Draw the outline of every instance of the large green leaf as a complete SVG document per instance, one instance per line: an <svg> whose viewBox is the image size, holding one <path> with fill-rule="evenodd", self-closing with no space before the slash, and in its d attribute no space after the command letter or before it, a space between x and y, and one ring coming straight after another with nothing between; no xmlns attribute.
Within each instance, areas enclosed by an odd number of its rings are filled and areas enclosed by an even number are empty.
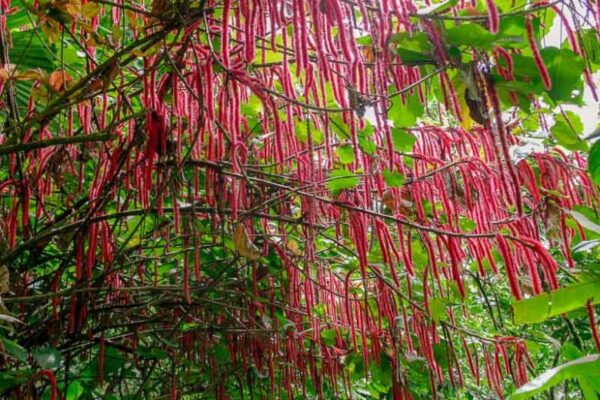
<svg viewBox="0 0 600 400"><path fill-rule="evenodd" d="M594 354L571 361L549 370L516 390L510 398L512 400L522 400L530 398L558 384L567 379L578 378L584 378L600 376L600 355Z"/></svg>
<svg viewBox="0 0 600 400"><path fill-rule="evenodd" d="M341 190L354 188L358 185L359 179L356 175L349 171L345 170L333 170L327 182L327 188L335 195L339 194Z"/></svg>
<svg viewBox="0 0 600 400"><path fill-rule="evenodd" d="M4 350L7 354L20 361L26 362L28 358L28 351L16 342L9 339L3 337L1 340Z"/></svg>
<svg viewBox="0 0 600 400"><path fill-rule="evenodd" d="M592 179L596 184L600 184L600 140L594 143L590 151L588 158L588 171L590 174Z"/></svg>
<svg viewBox="0 0 600 400"><path fill-rule="evenodd" d="M583 125L580 118L575 113L568 111L563 114L559 114L555 116L555 123L551 129L551 133L561 146L573 151L582 151L587 150L588 146L579 136L583 131Z"/></svg>
<svg viewBox="0 0 600 400"><path fill-rule="evenodd" d="M417 140L417 139L406 130L401 128L392 128L392 139L394 148L399 151L406 152L410 152L413 148Z"/></svg>
<svg viewBox="0 0 600 400"><path fill-rule="evenodd" d="M581 46L585 51L586 56L586 60L589 62L589 66L592 72L597 71L600 67L600 43L598 42L597 35L596 31L592 29L583 29L579 31L579 42Z"/></svg>
<svg viewBox="0 0 600 400"><path fill-rule="evenodd" d="M495 40L495 35L492 34L480 25L473 23L466 23L447 29L447 35L448 43L452 45L458 46L462 45L472 47L481 48L483 49L492 47Z"/></svg>
<svg viewBox="0 0 600 400"><path fill-rule="evenodd" d="M382 173L384 180L388 186L393 187L401 187L404 183L404 176L400 173L396 171L385 169Z"/></svg>
<svg viewBox="0 0 600 400"><path fill-rule="evenodd" d="M420 101L416 92L414 94L407 96L405 102L403 102L401 96L397 96L393 98L391 107L389 111L389 117L394 123L394 128L403 128L412 127L423 114L424 112L424 106Z"/></svg>
<svg viewBox="0 0 600 400"><path fill-rule="evenodd" d="M391 35L390 42L398 45L396 51L400 58L403 64L408 64L415 65L427 63L433 63L434 59L431 55L432 50L432 46L426 34L422 32L417 32L412 34L408 32L401 32Z"/></svg>
<svg viewBox="0 0 600 400"><path fill-rule="evenodd" d="M547 47L540 51L542 57L548 69L552 82L552 87L549 93L550 98L556 102L577 103L581 100L583 93L583 88L582 73L585 67L585 63L579 56L569 49L560 49L553 47Z"/></svg>
<svg viewBox="0 0 600 400"><path fill-rule="evenodd" d="M513 302L514 320L516 324L522 324L542 322L552 317L578 309L586 305L587 301L591 300L593 304L600 303L600 281L589 281L575 284L564 288L547 293L545 293L523 300Z"/></svg>
<svg viewBox="0 0 600 400"><path fill-rule="evenodd" d="M36 34L34 30L28 30L26 31L17 31L12 33L12 45L9 50L9 55L11 63L16 64L19 70L39 68L49 71L54 69L51 53L41 40Z"/></svg>
<svg viewBox="0 0 600 400"><path fill-rule="evenodd" d="M355 158L355 154L352 145L348 144L344 144L346 145L342 145L338 148L337 153L342 164L350 164L354 162Z"/></svg>

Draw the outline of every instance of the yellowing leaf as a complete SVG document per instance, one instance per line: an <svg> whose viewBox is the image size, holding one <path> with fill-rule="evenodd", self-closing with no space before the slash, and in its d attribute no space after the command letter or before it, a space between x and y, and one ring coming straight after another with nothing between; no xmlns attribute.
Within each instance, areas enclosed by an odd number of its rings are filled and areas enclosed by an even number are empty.
<svg viewBox="0 0 600 400"><path fill-rule="evenodd" d="M95 16L99 13L101 8L99 4L94 2L90 2L85 4L81 7L81 15L85 17L90 18Z"/></svg>
<svg viewBox="0 0 600 400"><path fill-rule="evenodd" d="M470 109L465 99L466 97L466 89L464 86L460 88L459 96L458 94L460 108L461 118L460 125L466 130L470 130L473 126L474 121L470 115Z"/></svg>
<svg viewBox="0 0 600 400"><path fill-rule="evenodd" d="M45 75L43 71L40 69L30 69L32 70L27 70L23 72L18 72L15 77L19 80L37 80L41 81L44 80Z"/></svg>
<svg viewBox="0 0 600 400"><path fill-rule="evenodd" d="M294 255L298 256L302 256L302 252L299 247L298 243L294 240L289 240L286 245L287 249L291 251Z"/></svg>
<svg viewBox="0 0 600 400"><path fill-rule="evenodd" d="M44 34L50 43L55 43L60 36L61 30L60 24L56 20L49 19L40 24L42 30Z"/></svg>
<svg viewBox="0 0 600 400"><path fill-rule="evenodd" d="M14 77L16 66L13 64L7 64L2 68L0 68L0 82L4 82Z"/></svg>

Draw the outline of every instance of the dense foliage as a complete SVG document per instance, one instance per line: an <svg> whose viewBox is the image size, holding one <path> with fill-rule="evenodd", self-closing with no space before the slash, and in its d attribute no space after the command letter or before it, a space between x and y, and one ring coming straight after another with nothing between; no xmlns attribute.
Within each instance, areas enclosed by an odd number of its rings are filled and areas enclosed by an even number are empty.
<svg viewBox="0 0 600 400"><path fill-rule="evenodd" d="M595 304L600 302L599 223L600 147L582 130L597 99L597 71L600 66L600 0L529 1L525 0L174 0L0 0L0 397L20 399L298 398L491 399L501 398L596 399L600 396L600 344Z"/></svg>

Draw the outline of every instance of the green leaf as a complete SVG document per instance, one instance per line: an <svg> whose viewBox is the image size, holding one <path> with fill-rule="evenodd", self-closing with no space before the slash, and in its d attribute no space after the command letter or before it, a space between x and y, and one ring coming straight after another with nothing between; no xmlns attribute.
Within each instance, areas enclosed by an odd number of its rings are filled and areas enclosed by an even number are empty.
<svg viewBox="0 0 600 400"><path fill-rule="evenodd" d="M12 371L8 370L9 371L0 371L0 390L5 390L17 386L26 382L30 380L32 375L31 371L27 370Z"/></svg>
<svg viewBox="0 0 600 400"><path fill-rule="evenodd" d="M359 178L354 174L347 170L343 170L339 169L331 172L331 173L326 185L329 190L335 195L339 194L343 190L347 189L351 189L355 187L359 184Z"/></svg>
<svg viewBox="0 0 600 400"><path fill-rule="evenodd" d="M371 46L373 43L372 38L370 35L366 35L358 38L356 38L356 43L363 46Z"/></svg>
<svg viewBox="0 0 600 400"><path fill-rule="evenodd" d="M404 176L400 173L396 171L392 171L387 169L384 169L382 173L384 180L388 186L395 188L400 187L404 184Z"/></svg>
<svg viewBox="0 0 600 400"><path fill-rule="evenodd" d="M448 44L459 46L461 45L478 48L485 49L491 48L495 41L496 37L480 25L473 23L465 23L448 29L447 34Z"/></svg>
<svg viewBox="0 0 600 400"><path fill-rule="evenodd" d="M402 96L397 96L392 99L392 104L388 114L390 119L393 121L395 128L406 128L413 127L417 121L424 113L424 107L421 103L417 94L406 96L406 102L402 103Z"/></svg>
<svg viewBox="0 0 600 400"><path fill-rule="evenodd" d="M317 316L321 317L324 317L326 313L326 311L325 304L321 303L318 304L314 306L313 311Z"/></svg>
<svg viewBox="0 0 600 400"><path fill-rule="evenodd" d="M555 115L555 121L559 122L563 122L568 125L573 132L578 136L582 134L584 129L584 126L579 116L571 111L566 111L563 113Z"/></svg>
<svg viewBox="0 0 600 400"><path fill-rule="evenodd" d="M540 53L548 69L552 83L552 87L549 93L550 98L557 102L578 104L583 95L583 88L582 73L585 67L585 63L579 56L569 49L559 49L555 47L548 47L541 50Z"/></svg>
<svg viewBox="0 0 600 400"><path fill-rule="evenodd" d="M433 345L433 349L434 357L437 363L443 368L447 368L448 366L448 348L446 343L444 342L439 342L441 343L436 343Z"/></svg>
<svg viewBox="0 0 600 400"><path fill-rule="evenodd" d="M586 56L586 60L589 62L591 71L593 72L597 71L600 67L600 45L597 38L597 32L593 29L582 29L578 31L578 36L579 42L581 46L585 51Z"/></svg>
<svg viewBox="0 0 600 400"><path fill-rule="evenodd" d="M526 35L526 31L525 16L521 15L516 15L512 16L506 16L501 18L499 30L496 41L504 47L513 48L528 48L529 46Z"/></svg>
<svg viewBox="0 0 600 400"><path fill-rule="evenodd" d="M307 121L295 121L295 133L298 139L303 143L307 143L308 139L309 129L312 136L313 144L321 144L324 139L323 133L319 130L315 128L315 127L311 121L305 122Z"/></svg>
<svg viewBox="0 0 600 400"><path fill-rule="evenodd" d="M416 65L420 64L433 63L434 61L431 54L433 48L426 34L422 32L411 33L407 32L402 32L391 35L390 42L398 45L396 51L401 60L404 64Z"/></svg>
<svg viewBox="0 0 600 400"><path fill-rule="evenodd" d="M579 212L574 210L570 210L568 213L584 228L588 230L596 233L600 233L600 225L599 225L592 221L586 216L583 214Z"/></svg>
<svg viewBox="0 0 600 400"><path fill-rule="evenodd" d="M369 139L368 138L359 136L358 139L358 143L361 150L367 154L372 156L376 153L377 147L376 143Z"/></svg>
<svg viewBox="0 0 600 400"><path fill-rule="evenodd" d="M47 48L37 35L35 30L28 30L26 31L16 31L12 33L12 46L10 47L9 54L11 62L17 65L19 70L41 68L47 71L53 70L54 66L52 61L51 54Z"/></svg>
<svg viewBox="0 0 600 400"><path fill-rule="evenodd" d="M594 183L600 184L600 139L593 144L588 157L588 171Z"/></svg>
<svg viewBox="0 0 600 400"><path fill-rule="evenodd" d="M58 369L61 365L62 361L62 357L59 351L52 347L46 347L42 348L37 348L33 350L33 357L39 366L45 369Z"/></svg>
<svg viewBox="0 0 600 400"><path fill-rule="evenodd" d="M581 350L580 350L573 344L569 342L565 342L561 347L560 350L560 355L567 361L571 361L584 356L584 355Z"/></svg>
<svg viewBox="0 0 600 400"><path fill-rule="evenodd" d="M118 373L125 364L125 359L117 349L112 346L106 346L105 351L105 370L106 374L114 374Z"/></svg>
<svg viewBox="0 0 600 400"><path fill-rule="evenodd" d="M542 322L552 317L584 307L590 299L594 305L600 302L600 281L596 281L582 282L557 290L548 293L544 293L527 299L513 302L514 320L515 324L524 324Z"/></svg>
<svg viewBox="0 0 600 400"><path fill-rule="evenodd" d="M76 400L80 398L85 392L85 388L83 387L79 381L74 381L69 384L67 391L67 397L66 395L67 400Z"/></svg>
<svg viewBox="0 0 600 400"><path fill-rule="evenodd" d="M574 132L571 127L564 122L560 121L560 122L555 123L551 129L551 133L557 141L559 145L564 147L569 150L576 151L584 151L588 149L587 144L578 137Z"/></svg>
<svg viewBox="0 0 600 400"><path fill-rule="evenodd" d="M1 338L6 353L16 359L22 362L28 362L28 351L16 342L6 338Z"/></svg>
<svg viewBox="0 0 600 400"><path fill-rule="evenodd" d="M147 359L155 359L159 360L168 357L168 353L164 350L159 348L141 346L136 349L136 353L140 358Z"/></svg>
<svg viewBox="0 0 600 400"><path fill-rule="evenodd" d="M471 232L477 227L477 223L471 219L465 217L460 219L460 226L462 231L467 232Z"/></svg>
<svg viewBox="0 0 600 400"><path fill-rule="evenodd" d="M248 102L241 104L240 109L243 115L247 115L255 117L259 115L263 110L263 105L260 99L255 95L253 94L249 97Z"/></svg>
<svg viewBox="0 0 600 400"><path fill-rule="evenodd" d="M430 56L426 54L407 49L403 48L398 48L396 51L402 63L406 65L420 65L432 63L434 62L434 59Z"/></svg>
<svg viewBox="0 0 600 400"><path fill-rule="evenodd" d="M229 348L225 345L220 343L212 346L210 351L214 357L216 361L220 364L225 364L229 362L230 362L230 353Z"/></svg>
<svg viewBox="0 0 600 400"><path fill-rule="evenodd" d="M555 123L551 129L552 134L561 146L573 151L582 151L587 150L588 146L579 136L583 131L583 125L579 117L570 110L563 114L559 114L555 116Z"/></svg>
<svg viewBox="0 0 600 400"><path fill-rule="evenodd" d="M411 152L417 140L415 136L409 134L407 130L400 128L392 128L392 139L394 148L398 151L405 152Z"/></svg>
<svg viewBox="0 0 600 400"><path fill-rule="evenodd" d="M455 6L458 2L458 0L447 0L431 5L431 6L421 10L419 14L438 14L450 9L451 8Z"/></svg>
<svg viewBox="0 0 600 400"><path fill-rule="evenodd" d="M321 337L327 346L331 346L335 345L337 335L335 330L333 329L325 329L321 331Z"/></svg>
<svg viewBox="0 0 600 400"><path fill-rule="evenodd" d="M433 298L430 303L430 308L431 316L434 322L438 323L441 321L447 320L447 315L446 311L447 303L447 299L443 298Z"/></svg>
<svg viewBox="0 0 600 400"><path fill-rule="evenodd" d="M411 250L412 248L413 264L417 269L420 272L424 271L425 267L429 266L429 255L427 251L421 241L422 240L413 240Z"/></svg>
<svg viewBox="0 0 600 400"><path fill-rule="evenodd" d="M548 370L541 375L519 388L510 398L512 400L522 400L530 398L568 379L579 378L586 378L596 376L600 376L600 355L594 354L577 359Z"/></svg>
<svg viewBox="0 0 600 400"><path fill-rule="evenodd" d="M342 164L350 164L354 162L355 158L354 150L353 149L352 145L346 144L347 145L343 145L338 148L337 153Z"/></svg>

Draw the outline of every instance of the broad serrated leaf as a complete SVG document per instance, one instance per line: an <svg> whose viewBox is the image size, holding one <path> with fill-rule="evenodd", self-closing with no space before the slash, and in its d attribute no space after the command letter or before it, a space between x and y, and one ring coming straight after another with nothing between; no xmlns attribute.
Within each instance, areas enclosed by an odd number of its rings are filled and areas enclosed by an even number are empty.
<svg viewBox="0 0 600 400"><path fill-rule="evenodd" d="M384 180L388 186L395 188L403 186L404 182L404 176L400 173L396 171L392 171L387 169L385 169L382 173Z"/></svg>
<svg viewBox="0 0 600 400"><path fill-rule="evenodd" d="M338 148L337 153L341 163L344 164L350 164L354 162L355 158L355 154L352 145L346 144L347 145L342 145Z"/></svg>
<svg viewBox="0 0 600 400"><path fill-rule="evenodd" d="M351 189L357 186L360 182L359 177L347 170L339 169L331 172L326 184L327 188L335 195L339 194L342 190Z"/></svg>
<svg viewBox="0 0 600 400"><path fill-rule="evenodd" d="M394 148L398 151L407 152L411 152L417 140L415 136L407 132L407 130L400 128L392 128L392 139Z"/></svg>

